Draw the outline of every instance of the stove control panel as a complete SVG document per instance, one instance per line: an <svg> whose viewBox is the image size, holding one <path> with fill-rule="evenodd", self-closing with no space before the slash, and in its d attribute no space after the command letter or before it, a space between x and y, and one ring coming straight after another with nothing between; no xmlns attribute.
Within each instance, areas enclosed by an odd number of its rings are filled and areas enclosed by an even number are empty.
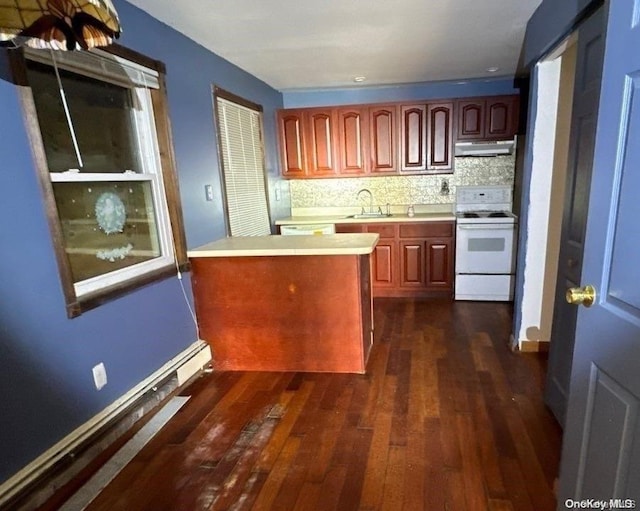
<svg viewBox="0 0 640 511"><path fill-rule="evenodd" d="M512 191L510 186L493 186L489 187L477 186L459 186L457 189L456 202L459 204L470 204L483 205L511 203L512 199Z"/></svg>

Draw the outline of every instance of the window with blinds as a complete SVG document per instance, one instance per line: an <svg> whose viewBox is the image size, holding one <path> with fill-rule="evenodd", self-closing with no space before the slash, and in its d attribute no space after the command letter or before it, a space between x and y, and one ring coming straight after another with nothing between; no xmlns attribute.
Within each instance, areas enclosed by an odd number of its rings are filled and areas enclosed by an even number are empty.
<svg viewBox="0 0 640 511"><path fill-rule="evenodd" d="M262 140L262 113L259 106L252 108L223 97L224 93L216 88L215 99L219 135L220 151L222 158L222 169L229 235L234 236L248 236L267 235L271 233L265 182L265 173Z"/></svg>
<svg viewBox="0 0 640 511"><path fill-rule="evenodd" d="M69 317L74 317L109 300L155 280L176 274L176 265L187 263L173 159L170 134L167 129L167 101L164 86L164 64L119 47L113 47L114 54L99 50L70 52L53 52L25 49L23 57L14 61L16 70L28 86L21 90L24 111L59 267L61 281Z"/></svg>

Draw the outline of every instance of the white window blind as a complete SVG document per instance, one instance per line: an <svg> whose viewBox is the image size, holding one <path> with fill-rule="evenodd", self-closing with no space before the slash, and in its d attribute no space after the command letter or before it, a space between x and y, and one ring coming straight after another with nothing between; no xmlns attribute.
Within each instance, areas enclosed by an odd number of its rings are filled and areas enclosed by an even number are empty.
<svg viewBox="0 0 640 511"><path fill-rule="evenodd" d="M225 99L218 97L216 101L217 107L218 127L220 134L223 174L229 226L231 236L254 236L271 234L266 194L264 161L261 139L261 113Z"/></svg>

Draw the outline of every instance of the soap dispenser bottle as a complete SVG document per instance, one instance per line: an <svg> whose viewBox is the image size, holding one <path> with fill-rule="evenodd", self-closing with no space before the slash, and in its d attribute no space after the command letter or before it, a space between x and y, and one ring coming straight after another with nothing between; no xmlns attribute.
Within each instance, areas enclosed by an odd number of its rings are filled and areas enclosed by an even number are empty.
<svg viewBox="0 0 640 511"><path fill-rule="evenodd" d="M415 209L413 204L410 204L407 210L407 216L410 217L414 217L415 213Z"/></svg>

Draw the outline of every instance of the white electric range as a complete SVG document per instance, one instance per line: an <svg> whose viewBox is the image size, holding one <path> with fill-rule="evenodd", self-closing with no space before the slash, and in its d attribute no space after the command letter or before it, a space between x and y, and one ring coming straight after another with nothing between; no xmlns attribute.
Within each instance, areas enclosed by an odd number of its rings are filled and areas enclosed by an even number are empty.
<svg viewBox="0 0 640 511"><path fill-rule="evenodd" d="M512 301L515 279L515 249L517 225L517 218L512 212L512 188L508 186L458 186L456 190L456 250L455 273L455 300L504 301Z"/></svg>

